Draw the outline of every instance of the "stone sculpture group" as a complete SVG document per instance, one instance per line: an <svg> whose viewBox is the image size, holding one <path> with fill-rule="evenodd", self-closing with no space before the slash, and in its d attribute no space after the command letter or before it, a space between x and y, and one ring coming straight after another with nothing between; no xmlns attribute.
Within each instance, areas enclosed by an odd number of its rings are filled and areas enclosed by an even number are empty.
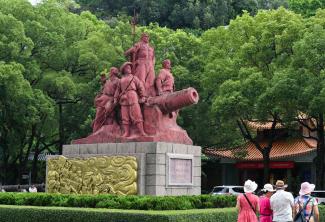
<svg viewBox="0 0 325 222"><path fill-rule="evenodd" d="M199 98L198 94L194 88L190 88L183 90L174 92L174 78L171 72L171 61L167 59L163 61L161 70L156 78L154 73L155 59L154 48L150 46L148 34L143 33L139 42L125 52L125 56L130 56L130 62L125 62L120 68L112 67L109 74L109 80L105 77L101 79L103 85L100 94L95 98L96 116L92 124L93 130L92 134L87 137L73 141L74 144L130 142L151 142L158 141L188 144L192 144L192 141L184 130L177 125L176 121L179 109L197 103ZM118 77L120 71L121 78Z"/></svg>

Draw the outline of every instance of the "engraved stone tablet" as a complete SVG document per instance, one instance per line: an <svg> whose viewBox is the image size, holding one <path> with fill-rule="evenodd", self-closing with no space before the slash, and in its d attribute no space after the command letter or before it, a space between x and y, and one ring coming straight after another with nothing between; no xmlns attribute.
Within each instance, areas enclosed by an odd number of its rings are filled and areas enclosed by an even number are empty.
<svg viewBox="0 0 325 222"><path fill-rule="evenodd" d="M179 186L180 185L184 185L188 186L189 185L193 185L193 156L189 155L185 155L169 154L169 166L168 185L175 185Z"/></svg>

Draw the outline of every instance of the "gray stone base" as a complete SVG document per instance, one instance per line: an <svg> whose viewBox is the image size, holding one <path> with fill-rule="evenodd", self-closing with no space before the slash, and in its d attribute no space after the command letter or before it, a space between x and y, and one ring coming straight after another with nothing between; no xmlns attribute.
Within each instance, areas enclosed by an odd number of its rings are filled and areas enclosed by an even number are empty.
<svg viewBox="0 0 325 222"><path fill-rule="evenodd" d="M89 144L83 144L65 145L63 148L63 155L67 157L84 157L105 155L106 156L124 155L135 156L138 162L138 195L197 195L201 194L201 147L197 146L159 142L133 142L131 143L111 143ZM186 162L185 166L181 163Z"/></svg>

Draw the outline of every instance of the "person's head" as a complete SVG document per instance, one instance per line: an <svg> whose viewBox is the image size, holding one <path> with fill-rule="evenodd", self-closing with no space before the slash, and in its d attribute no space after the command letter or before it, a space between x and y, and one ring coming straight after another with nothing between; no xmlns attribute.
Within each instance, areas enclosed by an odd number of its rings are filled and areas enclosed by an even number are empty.
<svg viewBox="0 0 325 222"><path fill-rule="evenodd" d="M146 43L150 42L149 41L149 35L146 33L142 33L141 38L142 41Z"/></svg>
<svg viewBox="0 0 325 222"><path fill-rule="evenodd" d="M129 74L131 74L132 70L132 63L130 62L125 62L120 68L120 73L121 71L122 75Z"/></svg>
<svg viewBox="0 0 325 222"><path fill-rule="evenodd" d="M244 184L244 192L247 193L252 193L256 190L258 186L255 182L250 180L246 180Z"/></svg>
<svg viewBox="0 0 325 222"><path fill-rule="evenodd" d="M284 190L288 187L287 186L284 182L284 181L281 180L277 180L275 186L276 190Z"/></svg>
<svg viewBox="0 0 325 222"><path fill-rule="evenodd" d="M117 77L119 71L118 68L114 67L111 67L110 70L110 75L109 73L110 77L110 78L115 77Z"/></svg>
<svg viewBox="0 0 325 222"><path fill-rule="evenodd" d="M265 194L265 195L270 197L275 191L273 188L274 187L270 184L265 184L262 190Z"/></svg>
<svg viewBox="0 0 325 222"><path fill-rule="evenodd" d="M313 184L308 183L310 182L304 182L301 184L301 188L299 192L299 195L310 195L312 191L313 192L315 188L315 185Z"/></svg>
<svg viewBox="0 0 325 222"><path fill-rule="evenodd" d="M163 68L168 69L172 68L171 67L171 61L168 59L167 59L162 62Z"/></svg>

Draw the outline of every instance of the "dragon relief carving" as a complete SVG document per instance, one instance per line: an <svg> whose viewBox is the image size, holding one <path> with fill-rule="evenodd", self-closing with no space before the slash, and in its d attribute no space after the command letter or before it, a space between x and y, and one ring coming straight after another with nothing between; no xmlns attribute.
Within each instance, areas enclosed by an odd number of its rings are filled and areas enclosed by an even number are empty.
<svg viewBox="0 0 325 222"><path fill-rule="evenodd" d="M111 194L128 195L137 194L137 167L138 169L136 158L132 156L107 156L83 158L67 158L63 156L59 156L61 157L48 159L47 188L47 192L51 193L74 194Z"/></svg>

